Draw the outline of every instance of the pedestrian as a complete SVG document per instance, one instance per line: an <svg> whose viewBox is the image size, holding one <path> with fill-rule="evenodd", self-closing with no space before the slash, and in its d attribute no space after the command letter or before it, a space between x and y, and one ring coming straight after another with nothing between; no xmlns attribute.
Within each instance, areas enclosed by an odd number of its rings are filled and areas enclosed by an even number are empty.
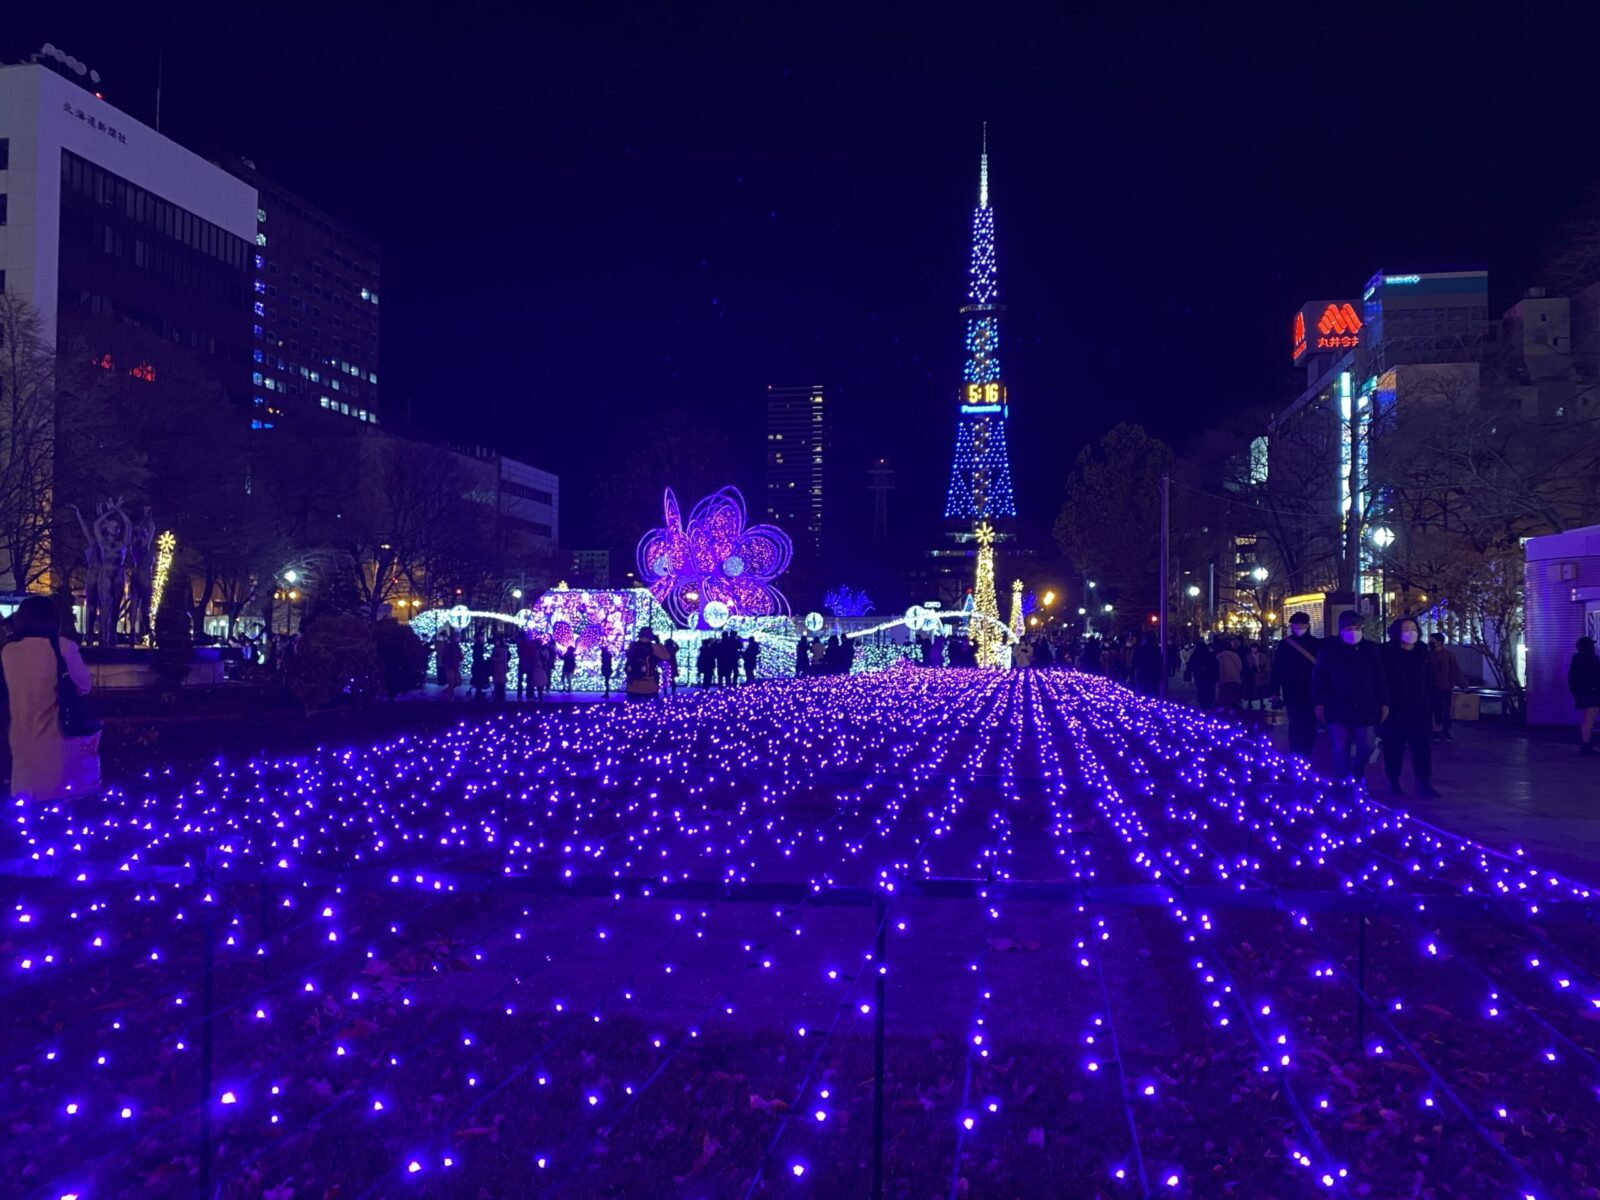
<svg viewBox="0 0 1600 1200"><path fill-rule="evenodd" d="M666 655L663 666L663 680L669 693L675 694L678 669L678 659L679 645L670 633L662 645Z"/></svg>
<svg viewBox="0 0 1600 1200"><path fill-rule="evenodd" d="M1197 708L1208 710L1215 706L1218 672L1216 656L1204 640L1200 639L1194 644L1184 671L1184 678L1195 684Z"/></svg>
<svg viewBox="0 0 1600 1200"><path fill-rule="evenodd" d="M1243 675L1244 663L1238 651L1236 641L1218 637L1215 655L1218 685L1217 692L1217 707L1226 710L1238 709L1244 696Z"/></svg>
<svg viewBox="0 0 1600 1200"><path fill-rule="evenodd" d="M49 596L33 595L22 599L13 617L13 639L0 650L0 668L8 694L10 751L12 756L11 795L42 801L93 790L99 785L99 726L83 712L79 700L90 691L91 679L75 641L61 636L60 613Z"/></svg>
<svg viewBox="0 0 1600 1200"><path fill-rule="evenodd" d="M826 646L820 637L812 640L810 648L810 674L819 675L825 672Z"/></svg>
<svg viewBox="0 0 1600 1200"><path fill-rule="evenodd" d="M1317 722L1312 691L1312 674L1323 641L1310 634L1310 616L1304 612L1296 612L1290 617L1287 634L1278 643L1273 659L1269 686L1273 694L1280 696L1287 715L1289 753L1308 761L1314 749Z"/></svg>
<svg viewBox="0 0 1600 1200"><path fill-rule="evenodd" d="M1029 668L1032 662L1032 648L1026 639L1020 639L1013 645L1012 656L1012 669L1021 670Z"/></svg>
<svg viewBox="0 0 1600 1200"><path fill-rule="evenodd" d="M599 666L603 681L603 693L608 696L611 690L611 683L613 672L613 657L609 645L602 644L599 654Z"/></svg>
<svg viewBox="0 0 1600 1200"><path fill-rule="evenodd" d="M746 682L751 683L755 681L759 662L760 649L755 636L751 635L744 648L743 655L743 662Z"/></svg>
<svg viewBox="0 0 1600 1200"><path fill-rule="evenodd" d="M1420 644L1420 629L1414 618L1402 617L1392 623L1382 653L1389 696L1389 711L1382 728L1383 755L1391 792L1401 794L1400 776L1406 749L1411 749L1412 772L1419 795L1438 796L1431 783L1431 756L1432 724L1435 711L1433 673L1430 652Z"/></svg>
<svg viewBox="0 0 1600 1200"><path fill-rule="evenodd" d="M655 639L654 631L647 626L640 629L635 639L628 647L624 662L626 698L631 701L648 699L659 695L659 667L666 657L666 651Z"/></svg>
<svg viewBox="0 0 1600 1200"><path fill-rule="evenodd" d="M809 665L809 643L806 635L802 634L797 643L795 658L795 677L799 678L807 674Z"/></svg>
<svg viewBox="0 0 1600 1200"><path fill-rule="evenodd" d="M483 633L481 629L475 634L472 646L472 658L470 666L470 683L473 700L481 699L489 686L489 665Z"/></svg>
<svg viewBox="0 0 1600 1200"><path fill-rule="evenodd" d="M1259 710L1265 710L1271 691L1271 662L1261 644L1251 642L1245 654L1243 680L1245 685L1247 706Z"/></svg>
<svg viewBox="0 0 1600 1200"><path fill-rule="evenodd" d="M571 692L573 680L576 670L576 643L574 642L567 646L561 657L562 665L561 672L563 691Z"/></svg>
<svg viewBox="0 0 1600 1200"><path fill-rule="evenodd" d="M490 669L493 699L497 703L504 703L506 697L510 658L510 648L508 640L500 636L495 642L490 657Z"/></svg>
<svg viewBox="0 0 1600 1200"><path fill-rule="evenodd" d="M1373 730L1388 716L1388 688L1381 654L1376 646L1363 641L1360 614L1347 610L1338 617L1339 639L1325 641L1319 651L1312 680L1316 717L1327 726L1333 753L1333 778L1363 783L1366 767L1373 754Z"/></svg>
<svg viewBox="0 0 1600 1200"><path fill-rule="evenodd" d="M534 639L526 629L519 631L516 641L517 660L516 671L516 695L519 700L526 700L532 655L536 652Z"/></svg>
<svg viewBox="0 0 1600 1200"><path fill-rule="evenodd" d="M1567 680L1576 708L1581 711L1579 753L1588 756L1600 754L1595 745L1596 721L1600 708L1600 657L1596 657L1596 639L1586 636L1578 639L1576 651L1570 661Z"/></svg>
<svg viewBox="0 0 1600 1200"><path fill-rule="evenodd" d="M699 643L696 662L701 687L711 687L715 670L715 646L712 639L702 637Z"/></svg>
<svg viewBox="0 0 1600 1200"><path fill-rule="evenodd" d="M725 629L717 645L717 664L719 681L722 686L733 686L737 684L739 663L739 643L737 637L731 629Z"/></svg>
<svg viewBox="0 0 1600 1200"><path fill-rule="evenodd" d="M549 645L541 640L534 642L530 649L528 668L529 681L538 701L544 701L550 686L552 657Z"/></svg>
<svg viewBox="0 0 1600 1200"><path fill-rule="evenodd" d="M1434 712L1435 740L1453 741L1451 730L1453 719L1453 692L1464 683L1463 673L1453 651L1448 646L1442 633L1435 632L1429 636L1430 656L1434 689Z"/></svg>
<svg viewBox="0 0 1600 1200"><path fill-rule="evenodd" d="M447 701L453 699L462 682L463 648L455 638L448 637L439 645L438 656L440 680L444 688Z"/></svg>
<svg viewBox="0 0 1600 1200"><path fill-rule="evenodd" d="M1159 695L1164 666L1160 649L1156 642L1156 634L1147 632L1134 650L1132 670L1135 690L1141 694L1152 697Z"/></svg>

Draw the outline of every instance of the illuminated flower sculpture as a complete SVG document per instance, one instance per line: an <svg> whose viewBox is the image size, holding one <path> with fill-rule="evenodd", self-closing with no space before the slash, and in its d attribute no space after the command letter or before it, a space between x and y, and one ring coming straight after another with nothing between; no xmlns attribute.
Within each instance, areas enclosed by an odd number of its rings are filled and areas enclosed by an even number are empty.
<svg viewBox="0 0 1600 1200"><path fill-rule="evenodd" d="M746 506L738 490L728 486L699 501L684 524L676 498L670 488L664 494L664 526L646 534L637 548L640 580L675 618L705 626L705 606L720 601L734 617L782 615L790 610L786 598L772 586L772 581L788 567L792 554L791 540L778 528L764 524L747 526Z"/></svg>

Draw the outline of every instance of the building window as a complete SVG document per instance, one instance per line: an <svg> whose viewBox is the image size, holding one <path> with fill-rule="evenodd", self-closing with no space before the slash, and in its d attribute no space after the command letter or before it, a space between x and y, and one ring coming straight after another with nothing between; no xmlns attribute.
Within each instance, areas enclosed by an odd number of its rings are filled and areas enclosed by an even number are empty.
<svg viewBox="0 0 1600 1200"><path fill-rule="evenodd" d="M7 193L0 193L0 227L7 223Z"/></svg>
<svg viewBox="0 0 1600 1200"><path fill-rule="evenodd" d="M6 170L9 166L9 138L0 138L0 170Z"/></svg>

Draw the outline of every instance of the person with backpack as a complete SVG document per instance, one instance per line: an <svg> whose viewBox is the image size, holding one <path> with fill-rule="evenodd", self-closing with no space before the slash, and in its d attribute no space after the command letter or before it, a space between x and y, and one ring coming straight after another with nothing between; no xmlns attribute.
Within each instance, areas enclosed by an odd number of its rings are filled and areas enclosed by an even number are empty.
<svg viewBox="0 0 1600 1200"><path fill-rule="evenodd" d="M1312 677L1322 640L1311 635L1309 613L1297 612L1290 616L1287 634L1280 640L1273 657L1269 687L1271 693L1280 696L1286 712L1289 753L1308 761L1314 749L1317 725L1312 688Z"/></svg>
<svg viewBox="0 0 1600 1200"><path fill-rule="evenodd" d="M645 627L640 629L635 639L628 647L624 662L625 678L625 695L630 701L653 698L659 694L658 666L666 659L666 650L657 643L652 629Z"/></svg>

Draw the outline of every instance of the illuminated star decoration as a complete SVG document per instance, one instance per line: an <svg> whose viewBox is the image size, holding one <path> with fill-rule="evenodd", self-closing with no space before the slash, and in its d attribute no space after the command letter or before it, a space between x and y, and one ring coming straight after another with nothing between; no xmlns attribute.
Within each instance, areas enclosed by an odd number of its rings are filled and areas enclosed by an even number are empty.
<svg viewBox="0 0 1600 1200"><path fill-rule="evenodd" d="M736 618L787 614L788 602L771 582L789 566L793 546L788 536L772 524L747 525L746 505L737 489L728 486L702 499L691 511L685 525L677 500L670 487L664 494L664 525L647 533L638 546L639 575L654 596L678 621L703 624L702 615L707 604L721 601Z"/></svg>

